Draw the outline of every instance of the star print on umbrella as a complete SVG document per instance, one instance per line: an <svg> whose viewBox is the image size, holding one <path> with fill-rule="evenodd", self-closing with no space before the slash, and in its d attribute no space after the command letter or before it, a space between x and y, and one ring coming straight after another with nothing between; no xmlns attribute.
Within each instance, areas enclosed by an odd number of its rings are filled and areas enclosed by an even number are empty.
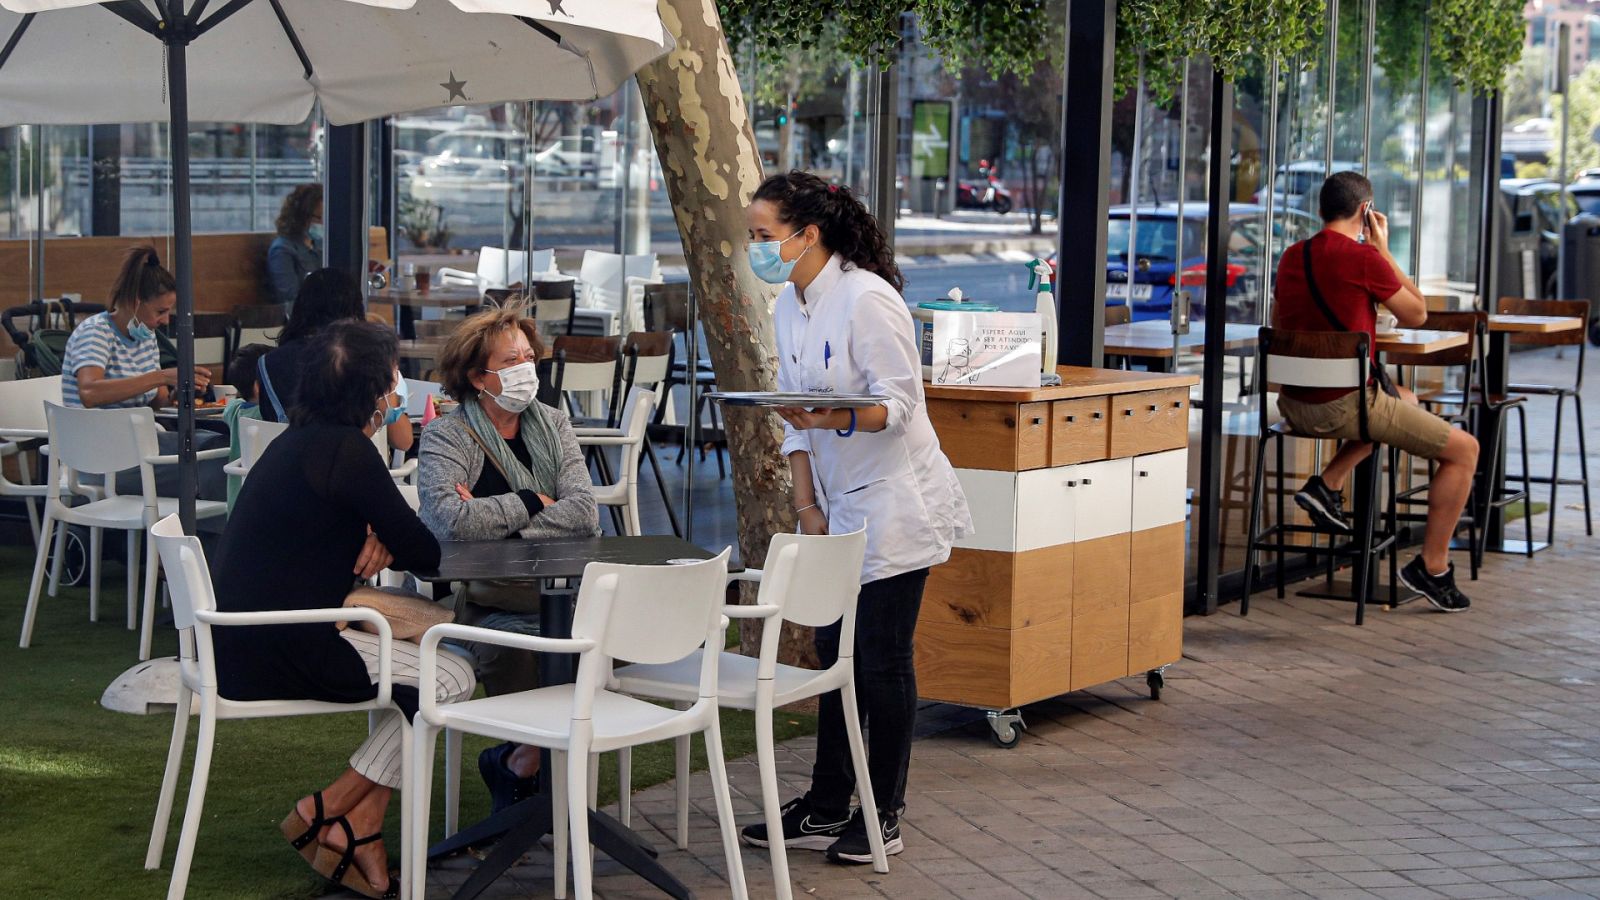
<svg viewBox="0 0 1600 900"><path fill-rule="evenodd" d="M466 81L457 79L452 70L449 74L449 79L445 82L439 83L439 86L446 89L448 93L446 101L448 103L457 99L467 103L468 99L464 92Z"/></svg>

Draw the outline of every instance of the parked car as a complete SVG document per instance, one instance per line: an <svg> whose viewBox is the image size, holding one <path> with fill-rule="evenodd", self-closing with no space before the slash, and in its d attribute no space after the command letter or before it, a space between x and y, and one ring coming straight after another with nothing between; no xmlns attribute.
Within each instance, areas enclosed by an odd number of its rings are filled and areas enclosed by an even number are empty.
<svg viewBox="0 0 1600 900"><path fill-rule="evenodd" d="M1581 212L1593 215L1600 215L1600 169L1586 169L1578 173L1576 180L1567 189Z"/></svg>
<svg viewBox="0 0 1600 900"><path fill-rule="evenodd" d="M1315 213L1322 183L1331 172L1359 171L1363 168L1359 162L1343 161L1334 161L1331 169L1327 168L1321 160L1303 160L1279 166L1274 180L1270 188L1273 198L1274 210L1292 209ZM1269 191L1268 187L1263 187L1253 197L1257 204L1265 204Z"/></svg>
<svg viewBox="0 0 1600 900"><path fill-rule="evenodd" d="M1207 205L1198 202L1185 204L1183 212L1181 262L1178 258L1180 227L1177 204L1138 206L1136 232L1131 207L1119 206L1110 209L1107 230L1107 305L1130 304L1132 320L1167 319L1171 314L1172 296L1179 279L1190 295L1192 316L1205 314L1207 266L1205 260ZM1271 261L1263 261L1268 231L1264 206L1236 202L1229 207L1227 280L1227 321L1259 323L1257 304L1262 273L1271 271ZM1281 255L1284 248L1315 233L1321 227L1318 219L1295 209L1274 210L1272 225L1273 256ZM1129 233L1135 234L1131 281L1128 254Z"/></svg>

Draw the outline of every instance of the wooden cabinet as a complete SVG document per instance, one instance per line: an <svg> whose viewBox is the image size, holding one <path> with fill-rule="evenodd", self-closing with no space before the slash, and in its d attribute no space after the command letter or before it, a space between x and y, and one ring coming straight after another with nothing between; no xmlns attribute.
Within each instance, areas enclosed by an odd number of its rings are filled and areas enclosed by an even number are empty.
<svg viewBox="0 0 1600 900"><path fill-rule="evenodd" d="M1005 709L1167 665L1180 657L1187 484L1188 377L1063 367L1063 387L1034 390L928 386L929 404L941 442L956 468L974 520L974 532L959 541L949 561L931 571L919 619L916 647L919 693L928 699Z"/></svg>

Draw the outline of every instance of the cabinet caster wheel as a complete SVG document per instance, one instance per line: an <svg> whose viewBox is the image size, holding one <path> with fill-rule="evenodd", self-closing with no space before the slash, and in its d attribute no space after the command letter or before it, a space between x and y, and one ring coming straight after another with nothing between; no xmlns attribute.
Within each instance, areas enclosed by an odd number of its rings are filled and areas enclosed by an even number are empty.
<svg viewBox="0 0 1600 900"><path fill-rule="evenodd" d="M1019 742L1026 727L1019 713L991 711L987 715L991 731L991 741L998 747L1004 749L1014 748Z"/></svg>
<svg viewBox="0 0 1600 900"><path fill-rule="evenodd" d="M1162 672L1158 670L1153 670L1147 673L1147 683L1150 693L1151 699L1157 701L1161 700L1161 692L1165 685L1164 676Z"/></svg>

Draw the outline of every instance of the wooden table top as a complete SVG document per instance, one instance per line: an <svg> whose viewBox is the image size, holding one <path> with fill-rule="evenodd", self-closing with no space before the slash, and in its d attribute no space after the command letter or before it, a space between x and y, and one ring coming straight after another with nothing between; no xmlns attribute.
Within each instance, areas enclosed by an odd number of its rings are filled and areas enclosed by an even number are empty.
<svg viewBox="0 0 1600 900"><path fill-rule="evenodd" d="M1409 353L1426 354L1463 346L1468 343L1468 334L1464 332L1398 328L1388 332L1381 332L1376 335L1376 347L1380 352L1401 351Z"/></svg>
<svg viewBox="0 0 1600 900"><path fill-rule="evenodd" d="M1111 355L1170 358L1173 354L1173 336L1168 322L1159 320L1137 322L1106 326L1104 334L1104 353ZM1240 323L1229 323L1225 325L1224 349L1240 349L1254 346L1258 338L1258 326ZM1203 324L1193 324L1189 333L1177 336L1179 345L1193 352L1204 352L1205 330Z"/></svg>
<svg viewBox="0 0 1600 900"><path fill-rule="evenodd" d="M1062 380L1061 386L1035 388L925 385L926 396L930 399L1019 403L1058 400L1111 395L1172 388L1186 388L1200 382L1198 376L1069 366L1061 366L1056 369Z"/></svg>
<svg viewBox="0 0 1600 900"><path fill-rule="evenodd" d="M1578 317L1517 315L1501 314L1490 314L1488 327L1491 332L1536 333L1555 333L1582 329L1585 323Z"/></svg>
<svg viewBox="0 0 1600 900"><path fill-rule="evenodd" d="M398 288L391 286L369 293L369 301L415 308L426 307L454 307L479 305L482 301L480 292L474 287L433 285L426 291Z"/></svg>

